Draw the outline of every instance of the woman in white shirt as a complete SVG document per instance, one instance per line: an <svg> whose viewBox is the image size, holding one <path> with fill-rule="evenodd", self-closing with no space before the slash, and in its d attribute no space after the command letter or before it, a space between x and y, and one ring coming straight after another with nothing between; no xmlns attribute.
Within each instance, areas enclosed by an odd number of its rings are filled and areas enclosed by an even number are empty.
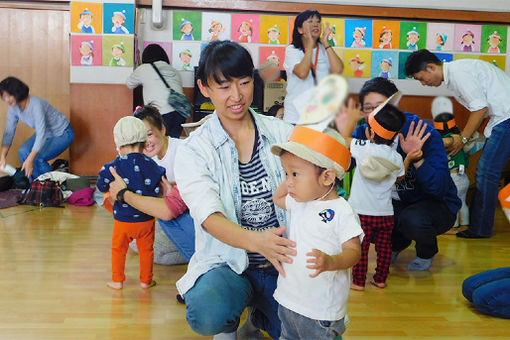
<svg viewBox="0 0 510 340"><path fill-rule="evenodd" d="M169 90L154 68L155 66L163 77L168 85L176 92L183 94L182 80L179 72L170 65L168 57L166 53L162 47L156 44L149 44L144 50L142 54L142 65L136 68L126 81L127 88L133 89L140 85L143 85L143 97L145 105L152 105L156 107L162 115L166 129L166 135L176 138L180 137L182 130L181 124L185 122L186 118L179 114L172 105L168 104Z"/></svg>
<svg viewBox="0 0 510 340"><path fill-rule="evenodd" d="M315 10L306 10L297 16L295 22L292 39L292 44L286 47L284 66L287 74L287 93L284 104L285 109L284 120L293 124L297 123L299 116L299 111L294 102L295 99L303 94L323 78L332 73L341 74L344 66L342 61L335 52L327 40L328 35L332 32L329 22L326 22L326 27L321 21L321 16L319 12Z"/></svg>

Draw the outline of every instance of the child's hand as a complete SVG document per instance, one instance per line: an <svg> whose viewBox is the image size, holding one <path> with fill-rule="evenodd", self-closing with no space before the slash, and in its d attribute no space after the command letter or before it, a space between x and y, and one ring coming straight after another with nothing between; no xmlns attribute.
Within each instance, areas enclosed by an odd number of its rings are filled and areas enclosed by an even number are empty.
<svg viewBox="0 0 510 340"><path fill-rule="evenodd" d="M411 152L406 155L406 158L411 162L421 159L423 156L423 151L421 150L416 150Z"/></svg>
<svg viewBox="0 0 510 340"><path fill-rule="evenodd" d="M332 258L328 255L317 249L311 249L313 250L305 255L311 257L306 262L311 264L305 267L316 271L308 276L313 278L318 276L322 272L330 270Z"/></svg>

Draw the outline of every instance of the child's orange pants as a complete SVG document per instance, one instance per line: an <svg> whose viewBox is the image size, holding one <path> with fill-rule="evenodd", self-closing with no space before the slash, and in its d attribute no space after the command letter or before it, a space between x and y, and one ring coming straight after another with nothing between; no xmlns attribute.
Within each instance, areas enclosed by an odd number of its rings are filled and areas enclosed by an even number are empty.
<svg viewBox="0 0 510 340"><path fill-rule="evenodd" d="M151 283L153 275L153 262L154 252L153 248L155 229L155 219L143 222L123 222L114 220L114 225L112 239L112 280L115 282L121 282L125 281L125 277L124 272L126 255L130 242L135 238L139 254L140 264L140 282L148 284Z"/></svg>

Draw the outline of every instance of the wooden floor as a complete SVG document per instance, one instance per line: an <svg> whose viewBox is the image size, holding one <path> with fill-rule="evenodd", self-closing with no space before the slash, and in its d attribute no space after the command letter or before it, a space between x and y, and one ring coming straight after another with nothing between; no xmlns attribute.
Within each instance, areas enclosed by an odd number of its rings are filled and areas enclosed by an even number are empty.
<svg viewBox="0 0 510 340"><path fill-rule="evenodd" d="M185 271L185 266L155 266L154 271L158 285L145 293L138 285L138 256L132 252L128 253L126 269L127 278L124 291L118 292L107 288L105 284L110 277L110 238L112 226L111 216L103 209L94 207L38 208L19 206L0 211L0 339L67 339L206 339L192 332L185 320L185 307L175 301L176 290L175 283ZM510 226L499 209L494 238L481 240L466 240L444 235L439 238L440 252L435 258L430 272L412 273L406 271L407 264L414 256L414 248L404 251L391 271L386 290L368 286L366 292L351 292L348 309L351 320L343 339L510 339L510 321L482 315L472 308L461 295L461 283L467 276L488 269L510 265ZM374 256L371 255L369 274L374 270Z"/></svg>

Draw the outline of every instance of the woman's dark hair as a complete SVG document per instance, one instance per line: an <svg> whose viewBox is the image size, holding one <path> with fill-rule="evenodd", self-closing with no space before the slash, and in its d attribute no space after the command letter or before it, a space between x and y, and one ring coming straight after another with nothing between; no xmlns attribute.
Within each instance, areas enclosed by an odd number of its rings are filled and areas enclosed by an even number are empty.
<svg viewBox="0 0 510 340"><path fill-rule="evenodd" d="M437 129L441 136L443 136L449 133L457 134L461 134L460 130L457 125L455 125L451 128L447 128L447 124L443 124L443 129ZM452 113L448 113L446 112L447 113L442 113L437 115L434 119L434 122L445 123L453 119L454 119L454 115Z"/></svg>
<svg viewBox="0 0 510 340"><path fill-rule="evenodd" d="M434 54L426 49L422 49L414 52L407 58L405 65L405 72L406 76L411 77L415 74L421 71L425 71L428 64L442 65L442 64L438 57Z"/></svg>
<svg viewBox="0 0 510 340"><path fill-rule="evenodd" d="M225 80L230 81L235 78L253 77L254 65L250 54L244 47L237 43L232 41L226 41L215 40L208 44L201 53L197 73L197 79L200 79L204 86L208 86L208 81L212 78L218 85Z"/></svg>
<svg viewBox="0 0 510 340"><path fill-rule="evenodd" d="M405 116L398 108L391 104L386 104L374 117L379 124L386 129L390 131L397 133L401 130L406 120ZM386 139L379 136L375 132L374 141L377 145L378 144L392 145L394 139Z"/></svg>
<svg viewBox="0 0 510 340"><path fill-rule="evenodd" d="M302 39L302 35L303 34L299 33L298 28L302 28L304 22L311 17L317 17L320 21L321 19L321 14L316 10L306 10L297 15L295 21L292 36L292 44L294 47L298 49L303 50Z"/></svg>
<svg viewBox="0 0 510 340"><path fill-rule="evenodd" d="M270 107L267 113L264 113L264 115L269 116L275 117L279 109L283 108L284 106L280 104L274 104L274 105Z"/></svg>
<svg viewBox="0 0 510 340"><path fill-rule="evenodd" d="M364 103L364 98L368 93L373 92L378 93L388 98L392 95L398 91L397 87L392 81L385 78L380 77L376 77L365 82L359 94L359 100L362 106Z"/></svg>
<svg viewBox="0 0 510 340"><path fill-rule="evenodd" d="M14 77L7 77L0 82L0 96L5 92L15 97L17 103L18 102L23 101L28 97L29 93L29 87L19 79Z"/></svg>
<svg viewBox="0 0 510 340"><path fill-rule="evenodd" d="M146 120L152 126L156 128L160 131L162 131L163 125L163 120L161 115L159 111L156 107L149 105L145 105L134 112L133 116L141 120Z"/></svg>
<svg viewBox="0 0 510 340"><path fill-rule="evenodd" d="M157 61L164 61L169 64L169 59L167 54L163 48L159 45L155 44L149 44L144 50L142 54L142 63L153 63Z"/></svg>

